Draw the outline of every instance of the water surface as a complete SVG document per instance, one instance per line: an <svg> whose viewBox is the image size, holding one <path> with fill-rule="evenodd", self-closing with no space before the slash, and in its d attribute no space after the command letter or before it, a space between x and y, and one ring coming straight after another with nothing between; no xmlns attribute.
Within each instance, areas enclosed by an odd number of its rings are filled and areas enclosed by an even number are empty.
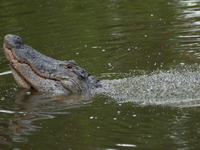
<svg viewBox="0 0 200 150"><path fill-rule="evenodd" d="M11 73L9 65L3 53L3 48L0 48L0 149L128 149L198 149L200 137L199 105L200 95L200 71L199 64L200 56L199 45L200 3L196 0L171 0L167 1L161 0L153 0L149 1L141 0L107 0L101 1L87 0L78 2L62 0L36 1L9 0L11 1L0 1L0 39L3 44L3 39L6 34L16 34L23 38L24 42L44 54L59 60L75 60L78 65L103 81L107 86L99 91L97 95L83 94L59 95L51 93L43 93L32 90L25 90L18 87Z"/></svg>

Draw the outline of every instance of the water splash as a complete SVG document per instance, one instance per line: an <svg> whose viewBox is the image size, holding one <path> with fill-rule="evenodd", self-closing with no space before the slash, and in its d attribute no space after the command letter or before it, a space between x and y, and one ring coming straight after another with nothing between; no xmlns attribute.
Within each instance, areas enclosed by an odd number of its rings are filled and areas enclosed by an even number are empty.
<svg viewBox="0 0 200 150"><path fill-rule="evenodd" d="M121 79L108 80L104 80L105 84L109 85L101 92L105 95L111 98L120 103L127 102L135 102L142 105L155 104L157 105L162 104L181 106L196 106L200 104L200 71L198 67L194 66L183 67L178 69L162 70L155 71L149 74L144 73L141 75L135 75L132 73L127 74L125 78Z"/></svg>

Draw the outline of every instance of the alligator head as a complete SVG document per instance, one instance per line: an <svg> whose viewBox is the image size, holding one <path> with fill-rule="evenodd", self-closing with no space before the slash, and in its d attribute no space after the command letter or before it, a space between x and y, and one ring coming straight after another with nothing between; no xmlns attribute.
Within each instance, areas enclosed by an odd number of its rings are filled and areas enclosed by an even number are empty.
<svg viewBox="0 0 200 150"><path fill-rule="evenodd" d="M88 72L76 65L76 62L72 60L66 61L60 61L46 56L38 52L34 49L24 43L22 39L18 36L9 34L5 36L4 41L3 47L5 56L9 62L11 67L12 72L15 79L19 86L25 88L33 88L39 91L50 92L60 92L64 93L77 92L83 92L100 87L101 87L100 81L96 78L90 75Z"/></svg>

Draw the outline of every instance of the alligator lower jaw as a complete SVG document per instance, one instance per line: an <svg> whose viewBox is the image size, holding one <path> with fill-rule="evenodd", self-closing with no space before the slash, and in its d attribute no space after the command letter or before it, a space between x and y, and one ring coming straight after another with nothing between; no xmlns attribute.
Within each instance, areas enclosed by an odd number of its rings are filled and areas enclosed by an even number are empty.
<svg viewBox="0 0 200 150"><path fill-rule="evenodd" d="M21 62L16 59L15 58L12 51L13 51L12 48L9 47L4 43L3 47L5 56L8 61L9 61L13 75L15 79L19 86L25 88L29 89L33 88L39 91L49 92L64 93L69 93L69 90L65 89L61 84L59 81L48 79L42 77L35 73L29 65L25 63Z"/></svg>

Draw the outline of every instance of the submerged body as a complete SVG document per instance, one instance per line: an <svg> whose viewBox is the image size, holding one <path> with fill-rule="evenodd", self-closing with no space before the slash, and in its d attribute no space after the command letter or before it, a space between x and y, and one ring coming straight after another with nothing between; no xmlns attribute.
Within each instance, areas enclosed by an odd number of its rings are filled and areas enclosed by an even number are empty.
<svg viewBox="0 0 200 150"><path fill-rule="evenodd" d="M9 34L5 36L4 41L3 47L5 56L9 62L11 67L12 72L15 79L19 86L25 88L29 88L27 89L33 88L39 91L50 92L68 93L73 92L85 92L90 90L101 87L101 83L98 79L93 76L91 76L88 72L76 65L76 62L72 60L66 61L60 61L46 56L38 52L29 46L23 43L23 39L18 36Z"/></svg>

